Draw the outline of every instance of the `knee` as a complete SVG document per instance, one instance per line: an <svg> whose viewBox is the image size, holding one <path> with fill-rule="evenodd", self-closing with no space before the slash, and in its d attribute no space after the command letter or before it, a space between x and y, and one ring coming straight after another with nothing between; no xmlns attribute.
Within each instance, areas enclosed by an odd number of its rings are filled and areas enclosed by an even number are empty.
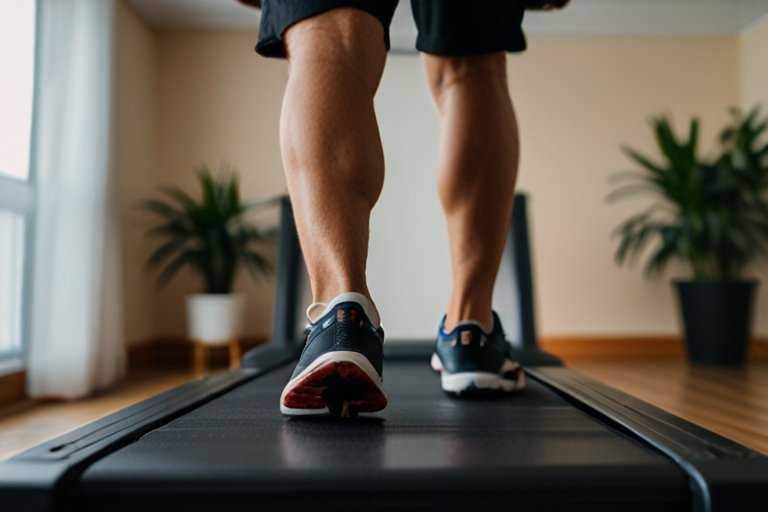
<svg viewBox="0 0 768 512"><path fill-rule="evenodd" d="M505 53L499 52L477 56L471 56L453 57L430 55L425 56L427 73L431 92L438 104L442 102L447 92L457 88L466 88L470 91L480 88L499 88L505 91L507 86L506 63Z"/></svg>
<svg viewBox="0 0 768 512"><path fill-rule="evenodd" d="M381 71L386 54L383 26L374 16L360 9L346 7L333 9L301 21L288 28L284 35L284 40L289 63L304 67L309 64L322 66L340 72L349 69L357 74L370 72L375 75Z"/></svg>

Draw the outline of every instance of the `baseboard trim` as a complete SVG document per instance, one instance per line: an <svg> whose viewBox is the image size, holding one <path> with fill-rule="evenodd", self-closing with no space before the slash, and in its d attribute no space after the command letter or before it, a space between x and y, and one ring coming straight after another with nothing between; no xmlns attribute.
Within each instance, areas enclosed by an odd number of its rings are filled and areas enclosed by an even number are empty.
<svg viewBox="0 0 768 512"><path fill-rule="evenodd" d="M127 350L128 369L151 366L180 367L184 366L191 367L193 355L193 345L188 339L180 337L162 337L129 344ZM228 346L224 345L220 347L212 347L209 352L209 361L212 366L226 366L228 362ZM241 350L244 352L267 342L267 338L263 336L242 338L240 342Z"/></svg>
<svg viewBox="0 0 768 512"><path fill-rule="evenodd" d="M0 409L4 409L9 406L18 404L27 398L25 389L26 375L26 371L21 371L15 372L0 376Z"/></svg>
<svg viewBox="0 0 768 512"><path fill-rule="evenodd" d="M671 335L616 336L593 335L595 336L548 336L540 340L541 349L559 356L566 361L573 360L644 359L684 359L687 355L682 337ZM128 346L128 369L148 366L191 367L193 345L186 338L164 337L133 344ZM768 361L768 338L755 338L751 344L749 357L750 361ZM211 365L226 366L228 360L227 345L211 351ZM267 337L249 337L241 340L241 347L244 352L267 342Z"/></svg>
<svg viewBox="0 0 768 512"><path fill-rule="evenodd" d="M680 336L664 335L630 336L597 336L556 336L546 337L540 340L542 350L555 354L566 361L573 360L638 359L684 359L687 355L684 341ZM749 361L768 360L768 338L757 338L752 340L749 357Z"/></svg>

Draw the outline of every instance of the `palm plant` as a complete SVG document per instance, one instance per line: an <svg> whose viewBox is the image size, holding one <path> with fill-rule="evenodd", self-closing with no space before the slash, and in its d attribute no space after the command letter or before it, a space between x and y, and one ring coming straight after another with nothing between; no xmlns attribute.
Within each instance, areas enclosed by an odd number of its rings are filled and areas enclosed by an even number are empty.
<svg viewBox="0 0 768 512"><path fill-rule="evenodd" d="M207 167L203 166L197 171L197 178L201 191L201 199L195 199L177 187L165 186L160 189L168 198L143 200L138 206L158 218L158 223L147 230L146 236L160 239L160 244L149 257L145 265L148 270L158 270L157 286L166 285L183 267L189 267L203 279L205 293L224 294L231 292L234 280L241 266L245 267L255 279L272 271L272 264L259 250L260 246L274 241L275 230L262 229L246 219L246 213L255 208L273 203L273 200L246 203L241 201L236 171L224 167L216 178Z"/></svg>
<svg viewBox="0 0 768 512"><path fill-rule="evenodd" d="M681 138L675 135L666 116L654 118L652 124L661 159L656 161L630 147L623 147L624 152L640 167L640 171L625 172L614 176L620 185L608 196L612 200L648 193L660 200L648 209L625 220L617 227L615 235L621 240L614 256L619 265L646 255L645 274L649 276L661 273L670 260L677 258L689 264L695 281L724 281L738 279L747 264L768 253L768 202L765 194L768 187L768 144L764 139L768 123L768 118L762 119L757 107L744 116L737 110L732 111L733 121L719 134L720 153L715 159L703 160L697 156L699 123L695 118L690 122L687 137Z"/></svg>

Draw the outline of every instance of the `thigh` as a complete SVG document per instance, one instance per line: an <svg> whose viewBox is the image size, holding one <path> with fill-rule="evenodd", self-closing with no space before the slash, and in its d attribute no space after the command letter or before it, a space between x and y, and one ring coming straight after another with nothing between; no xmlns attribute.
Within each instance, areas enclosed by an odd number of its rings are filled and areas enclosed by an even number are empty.
<svg viewBox="0 0 768 512"><path fill-rule="evenodd" d="M360 9L372 15L379 20L384 28L384 43L388 50L390 46L389 39L389 26L398 0L263 0L258 43L256 49L259 54L269 57L286 57L284 35L287 29L298 22L336 8L349 7Z"/></svg>
<svg viewBox="0 0 768 512"><path fill-rule="evenodd" d="M419 32L417 40L417 49L428 54L451 56L478 55L502 51L517 52L525 50L526 42L521 26L524 13L524 2L513 0L476 0L472 1L452 0L411 0L414 18Z"/></svg>

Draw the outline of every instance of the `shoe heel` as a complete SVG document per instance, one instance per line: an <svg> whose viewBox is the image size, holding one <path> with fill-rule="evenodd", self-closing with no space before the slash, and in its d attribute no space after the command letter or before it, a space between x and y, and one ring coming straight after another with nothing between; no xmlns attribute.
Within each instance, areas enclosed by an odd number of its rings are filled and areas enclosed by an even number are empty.
<svg viewBox="0 0 768 512"><path fill-rule="evenodd" d="M387 399L379 387L370 377L367 373L354 363L343 362L337 364L334 372L324 382L325 387L323 398L330 414L335 417L346 418L352 418L357 416L359 412L373 412L383 409L387 404Z"/></svg>

